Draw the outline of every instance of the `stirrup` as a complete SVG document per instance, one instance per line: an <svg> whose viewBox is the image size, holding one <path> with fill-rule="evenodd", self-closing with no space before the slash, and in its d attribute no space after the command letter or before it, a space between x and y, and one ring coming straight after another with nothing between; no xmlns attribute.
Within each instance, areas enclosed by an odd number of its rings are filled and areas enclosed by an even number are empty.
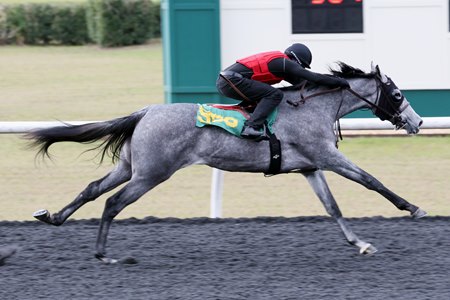
<svg viewBox="0 0 450 300"><path fill-rule="evenodd" d="M256 138L262 135L264 133L260 131L262 130L261 129L257 129L251 126L245 125L241 133L241 136L247 138Z"/></svg>
<svg viewBox="0 0 450 300"><path fill-rule="evenodd" d="M243 130L241 133L241 137L253 140L257 142L264 140L268 140L269 138L269 136L267 130L268 130L266 125L264 123L261 129L259 129L259 130L251 126L247 125L245 125ZM244 133L246 130L253 131L248 134L244 134Z"/></svg>

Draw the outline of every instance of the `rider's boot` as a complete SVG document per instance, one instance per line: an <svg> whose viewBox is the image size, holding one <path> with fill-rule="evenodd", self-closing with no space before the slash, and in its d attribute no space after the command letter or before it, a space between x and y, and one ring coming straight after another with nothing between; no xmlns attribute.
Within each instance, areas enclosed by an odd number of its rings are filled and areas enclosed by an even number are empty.
<svg viewBox="0 0 450 300"><path fill-rule="evenodd" d="M257 141L265 140L269 138L266 132L266 120L269 115L277 106L282 99L282 97L275 97L276 95L272 97L267 97L260 100L250 118L246 121L240 136L244 138L253 139Z"/></svg>
<svg viewBox="0 0 450 300"><path fill-rule="evenodd" d="M260 127L259 129L251 126L249 125L244 125L241 135L243 138L252 139L256 139L262 137L264 134L263 130Z"/></svg>

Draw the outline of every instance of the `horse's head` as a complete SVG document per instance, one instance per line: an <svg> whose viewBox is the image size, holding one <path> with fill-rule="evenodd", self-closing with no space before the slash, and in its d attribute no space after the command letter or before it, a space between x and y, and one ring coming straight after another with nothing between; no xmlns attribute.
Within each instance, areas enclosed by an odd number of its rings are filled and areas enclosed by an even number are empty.
<svg viewBox="0 0 450 300"><path fill-rule="evenodd" d="M381 72L379 66L374 66L372 63L372 73L376 79L380 89L376 105L377 105L374 109L374 114L382 120L388 120L398 129L405 129L408 134L417 134L422 123L423 122L420 116L416 113L395 83L387 76Z"/></svg>

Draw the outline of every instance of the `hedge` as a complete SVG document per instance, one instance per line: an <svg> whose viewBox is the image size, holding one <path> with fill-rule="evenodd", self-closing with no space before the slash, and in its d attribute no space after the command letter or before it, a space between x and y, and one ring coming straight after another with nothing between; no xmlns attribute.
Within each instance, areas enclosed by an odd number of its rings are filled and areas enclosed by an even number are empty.
<svg viewBox="0 0 450 300"><path fill-rule="evenodd" d="M106 47L142 44L149 40L154 34L156 25L156 16L153 3L147 0L90 0L88 6L88 30L90 38L98 44Z"/></svg>
<svg viewBox="0 0 450 300"><path fill-rule="evenodd" d="M58 44L65 45L80 45L94 42L104 47L121 46L146 43L150 38L159 35L159 4L154 4L149 0L91 0L86 4L25 4L0 6L0 43L38 45Z"/></svg>
<svg viewBox="0 0 450 300"><path fill-rule="evenodd" d="M86 25L86 15L84 7L73 5L56 6L47 4L26 4L22 5L7 6L5 10L6 17L5 28L6 43L37 45L57 44L74 45L84 44L89 42Z"/></svg>

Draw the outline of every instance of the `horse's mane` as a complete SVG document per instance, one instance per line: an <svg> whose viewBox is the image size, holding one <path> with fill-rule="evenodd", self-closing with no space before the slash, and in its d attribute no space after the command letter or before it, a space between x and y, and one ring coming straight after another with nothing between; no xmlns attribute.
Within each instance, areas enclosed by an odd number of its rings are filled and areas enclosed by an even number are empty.
<svg viewBox="0 0 450 300"><path fill-rule="evenodd" d="M336 69L330 68L330 71L333 75L344 78L370 78L374 76L374 74L372 73L367 73L363 71L362 70L351 66L341 61L339 61L335 63L338 65L339 69Z"/></svg>
<svg viewBox="0 0 450 300"><path fill-rule="evenodd" d="M337 61L339 62L336 62L338 68L332 68L330 67L329 69L332 75L344 78L372 78L374 75L374 73L367 73L363 71L362 70L351 66L341 61ZM301 84L296 85L291 86L280 88L285 91L294 90L298 90Z"/></svg>

